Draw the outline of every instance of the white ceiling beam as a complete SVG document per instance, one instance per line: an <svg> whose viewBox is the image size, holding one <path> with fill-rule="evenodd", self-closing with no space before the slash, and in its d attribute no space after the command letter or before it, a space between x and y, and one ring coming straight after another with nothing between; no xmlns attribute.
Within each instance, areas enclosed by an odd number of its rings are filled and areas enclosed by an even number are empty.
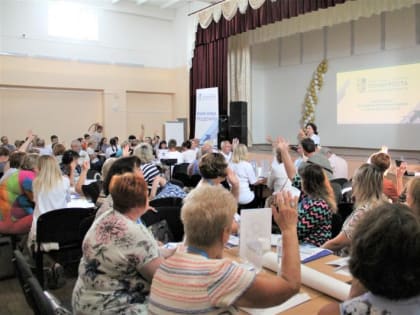
<svg viewBox="0 0 420 315"><path fill-rule="evenodd" d="M118 3L120 0L111 0L111 3L114 4Z"/></svg>
<svg viewBox="0 0 420 315"><path fill-rule="evenodd" d="M136 4L139 5L141 5L147 2L149 0L136 0Z"/></svg>
<svg viewBox="0 0 420 315"><path fill-rule="evenodd" d="M181 1L179 0L170 0L160 6L160 8L168 8L177 3Z"/></svg>

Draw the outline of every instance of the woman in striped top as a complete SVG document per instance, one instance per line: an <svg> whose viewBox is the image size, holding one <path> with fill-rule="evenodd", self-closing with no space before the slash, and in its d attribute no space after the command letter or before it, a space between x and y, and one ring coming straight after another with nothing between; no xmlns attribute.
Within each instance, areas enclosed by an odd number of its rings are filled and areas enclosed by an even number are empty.
<svg viewBox="0 0 420 315"><path fill-rule="evenodd" d="M236 201L232 194L222 187L218 185L197 187L184 200L181 216L186 237L186 251L179 250L162 264L156 272L153 279L149 301L149 314L163 315L168 314L235 314L238 307L267 307L280 304L298 292L300 285L300 267L296 227L297 221L296 200L285 194L277 196L277 206L273 210L274 218L282 230L283 252L281 273L279 277L273 275L259 274L229 260L223 258L223 251L230 234L233 217L237 207Z"/></svg>
<svg viewBox="0 0 420 315"><path fill-rule="evenodd" d="M134 154L140 159L141 163L141 169L143 173L144 178L149 188L151 188L154 180L160 173L158 168L153 162L154 157L153 154L153 149L151 145L147 143L140 143L134 150Z"/></svg>

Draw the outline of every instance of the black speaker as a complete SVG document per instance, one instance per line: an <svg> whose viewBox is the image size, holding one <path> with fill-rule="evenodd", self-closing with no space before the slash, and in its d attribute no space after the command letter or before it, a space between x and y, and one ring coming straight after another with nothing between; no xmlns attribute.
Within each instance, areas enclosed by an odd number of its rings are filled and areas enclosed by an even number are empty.
<svg viewBox="0 0 420 315"><path fill-rule="evenodd" d="M231 127L232 126L240 126L247 125L247 103L242 101L238 101L236 102L231 102L230 105L230 116L229 118Z"/></svg>
<svg viewBox="0 0 420 315"><path fill-rule="evenodd" d="M230 139L237 138L239 139L240 143L247 145L247 126L236 126L230 125L229 131L229 135Z"/></svg>
<svg viewBox="0 0 420 315"><path fill-rule="evenodd" d="M219 117L219 121L218 140L218 144L222 143L220 142L229 139L229 120L227 115L220 115Z"/></svg>

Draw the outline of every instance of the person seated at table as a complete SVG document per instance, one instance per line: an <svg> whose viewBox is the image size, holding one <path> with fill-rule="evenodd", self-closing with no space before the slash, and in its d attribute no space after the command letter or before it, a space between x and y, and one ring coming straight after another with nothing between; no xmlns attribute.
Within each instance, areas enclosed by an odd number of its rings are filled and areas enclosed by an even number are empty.
<svg viewBox="0 0 420 315"><path fill-rule="evenodd" d="M134 150L134 154L139 158L141 163L140 167L143 173L144 178L150 189L153 184L155 178L160 175L160 170L153 161L154 160L153 149L151 145L147 143L143 142L138 145Z"/></svg>
<svg viewBox="0 0 420 315"><path fill-rule="evenodd" d="M382 184L383 180L382 173L377 166L369 164L363 164L356 172L352 180L352 192L354 199L354 209L344 222L341 232L334 238L323 244L322 247L332 250L336 252L340 251L340 255L345 256L349 254L348 250L354 235L354 230L357 225L364 215L382 203L387 202L382 192Z"/></svg>
<svg viewBox="0 0 420 315"><path fill-rule="evenodd" d="M290 190L292 186L290 179L289 179L283 163L281 151L276 148L275 151L275 159L271 166L271 170L267 179L267 184L266 182L267 187L271 189L275 193L279 192L283 190Z"/></svg>
<svg viewBox="0 0 420 315"><path fill-rule="evenodd" d="M142 177L143 176L142 172L140 168L141 160L135 155L119 158L113 158L114 160L110 166L108 171L108 166L105 174L102 187L104 195L106 196L96 213L96 218L113 207L113 200L110 194L110 184L112 180L113 176L122 174L127 173L134 173Z"/></svg>
<svg viewBox="0 0 420 315"><path fill-rule="evenodd" d="M384 204L369 212L360 222L356 228L351 247L351 254L349 262L349 268L354 278L350 295L350 299L340 304L334 303L325 306L319 311L318 315L346 315L355 314L362 315L375 314L418 315L420 308L420 254L420 220L407 206L399 204Z"/></svg>
<svg viewBox="0 0 420 315"><path fill-rule="evenodd" d="M187 169L187 174L190 176L197 175L201 175L199 169L199 163L201 158L208 153L214 152L213 151L213 146L211 141L206 141L200 149L199 149L195 160L191 163L190 164Z"/></svg>
<svg viewBox="0 0 420 315"><path fill-rule="evenodd" d="M32 223L28 239L28 248L32 249L35 244L36 237L37 219L43 214L53 210L65 208L70 200L70 182L68 177L62 174L55 158L49 155L41 155L38 160L36 170L36 176L33 182L33 190L35 206Z"/></svg>
<svg viewBox="0 0 420 315"><path fill-rule="evenodd" d="M184 204L181 211L181 219L184 225L186 250L177 250L174 255L165 260L156 272L152 282L149 304L149 314L237 314L237 307L268 307L281 304L299 291L300 285L300 266L296 226L297 221L296 198L292 199L290 195L278 195L276 206L272 209L274 218L282 231L283 251L280 276L271 275L266 273L257 274L247 268L228 259L223 259L223 252L230 235L233 218L237 208L236 199L225 189L218 185L198 187L191 192L184 200Z"/></svg>
<svg viewBox="0 0 420 315"><path fill-rule="evenodd" d="M312 164L304 168L301 174L303 195L299 205L298 237L300 242L309 243L319 247L331 238L332 220L332 215L336 210L335 196L328 179L320 165Z"/></svg>
<svg viewBox="0 0 420 315"><path fill-rule="evenodd" d="M407 193L406 200L407 204L420 219L420 177L416 177L412 179L408 182L407 189Z"/></svg>
<svg viewBox="0 0 420 315"><path fill-rule="evenodd" d="M202 177L197 187L206 186L215 186L222 185L223 182L227 181L229 187L232 194L237 201L239 197L239 181L236 175L233 171L228 165L225 158L222 154L217 152L209 153L202 156L199 162L199 171Z"/></svg>
<svg viewBox="0 0 420 315"><path fill-rule="evenodd" d="M79 267L79 274L72 294L72 310L76 314L145 314L147 309L147 296L149 292L149 286L156 270L163 260L160 256L158 246L152 235L145 226L135 223L148 209L147 186L143 178L138 174L131 172L112 177L109 187L113 202L113 207L96 219L85 236L82 247L83 255Z"/></svg>
<svg viewBox="0 0 420 315"><path fill-rule="evenodd" d="M61 164L59 164L62 175L67 176L69 179L71 187L74 187L74 191L79 195L83 195L82 184L83 186L87 177L87 173L90 167L89 161L83 161L81 166L79 163L79 156L77 152L72 150L66 150L63 155Z"/></svg>
<svg viewBox="0 0 420 315"><path fill-rule="evenodd" d="M24 162L26 156L26 152L16 151L15 151L10 154L8 163L5 166L3 175L0 179L0 184L4 181L11 175L19 170Z"/></svg>
<svg viewBox="0 0 420 315"><path fill-rule="evenodd" d="M398 170L402 167L397 168L396 176L396 180L401 182L397 187L394 184L391 180L385 177L391 165L391 158L389 154L383 152L379 152L372 155L369 159L370 163L378 167L383 175L383 192L388 198L392 200L392 202L397 202L402 190L402 178L404 174L406 169L402 172ZM396 188L399 187L399 189Z"/></svg>
<svg viewBox="0 0 420 315"><path fill-rule="evenodd" d="M230 167L239 179L239 195L238 202L241 209L247 209L258 208L258 201L256 197L254 192L250 189L250 185L259 185L264 181L258 179L252 166L248 161L248 150L245 144L236 144L233 149L232 160L229 165Z"/></svg>
<svg viewBox="0 0 420 315"><path fill-rule="evenodd" d="M35 177L35 171L34 171L39 155L34 153L25 154L24 160L20 169L12 174L0 184L0 233L5 234L24 234L29 232L32 222L32 216L34 208L34 204L32 187L32 183Z"/></svg>
<svg viewBox="0 0 420 315"><path fill-rule="evenodd" d="M177 143L175 139L170 139L168 143L168 150L164 158L165 159L175 159L177 160L177 164L183 163L183 157L182 153L177 150Z"/></svg>

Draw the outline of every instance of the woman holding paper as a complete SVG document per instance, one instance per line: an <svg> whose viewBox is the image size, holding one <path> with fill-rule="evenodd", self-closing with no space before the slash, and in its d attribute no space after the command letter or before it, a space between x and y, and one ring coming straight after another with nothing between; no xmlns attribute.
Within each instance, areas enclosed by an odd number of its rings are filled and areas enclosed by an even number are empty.
<svg viewBox="0 0 420 315"><path fill-rule="evenodd" d="M386 202L386 200L382 192L382 186L383 178L382 173L378 167L370 164L364 164L356 171L352 181L352 190L355 201L355 207L353 211L345 221L342 228L341 232L333 239L324 243L322 247L335 251L341 251L341 256L347 256L349 247L354 234L354 230L358 223L367 212L379 205Z"/></svg>
<svg viewBox="0 0 420 315"><path fill-rule="evenodd" d="M351 257L349 263L349 268L356 281L357 287L353 285L349 300L341 304L333 303L324 307L319 311L318 315L345 315L356 314L360 315L377 314L398 314L410 315L419 314L420 306L420 252L420 221L407 206L399 204L385 204L366 214L363 220L358 224L352 244Z"/></svg>
<svg viewBox="0 0 420 315"><path fill-rule="evenodd" d="M274 218L282 230L283 251L280 276L264 274L259 274L227 259L223 259L223 252L230 235L233 216L237 209L235 197L219 185L197 187L184 200L181 216L184 226L187 252L178 250L174 255L165 261L155 274L152 284L149 302L149 314L237 314L236 307L267 307L277 305L287 300L299 291L300 283L300 266L296 226L297 222L296 198L292 198L290 194L277 194L276 206L272 208Z"/></svg>

